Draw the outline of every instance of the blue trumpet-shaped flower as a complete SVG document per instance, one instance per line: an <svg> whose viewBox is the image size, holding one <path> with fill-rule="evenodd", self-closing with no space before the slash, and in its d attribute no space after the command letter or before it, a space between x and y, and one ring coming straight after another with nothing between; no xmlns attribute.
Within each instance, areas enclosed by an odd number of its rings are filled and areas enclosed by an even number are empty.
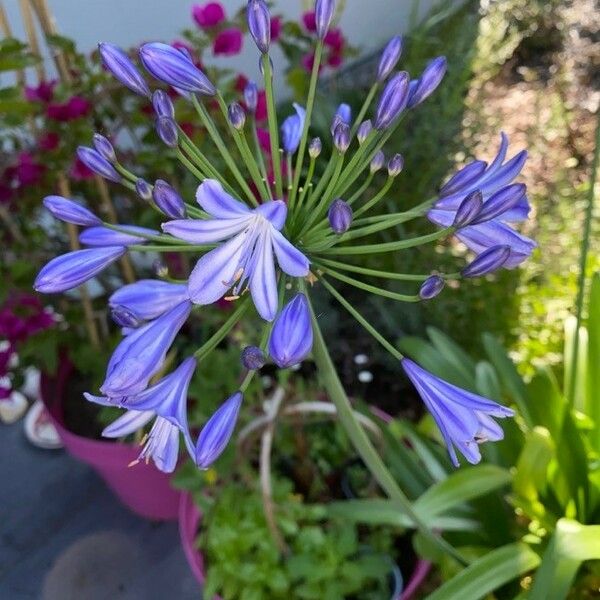
<svg viewBox="0 0 600 600"><path fill-rule="evenodd" d="M304 126L306 116L306 112L304 108L295 102L293 105L297 115L292 115L286 118L281 126L282 142L283 147L286 153L291 154L295 153L300 143Z"/></svg>
<svg viewBox="0 0 600 600"><path fill-rule="evenodd" d="M455 446L471 464L477 464L481 459L479 444L488 441L497 441L503 439L503 431L491 417L502 418L514 416L514 411L492 401L448 383L426 371L406 357L402 362L402 366L419 393L433 417L443 437L453 464L458 467L459 463L455 449Z"/></svg>
<svg viewBox="0 0 600 600"><path fill-rule="evenodd" d="M297 364L306 358L312 349L313 341L313 334L309 306L305 294L299 293L286 305L278 316L273 326L269 341L269 355L280 368L287 368Z"/></svg>
<svg viewBox="0 0 600 600"><path fill-rule="evenodd" d="M384 82L391 73L400 59L403 47L403 39L399 36L394 36L388 43L382 53L379 64L377 78L378 82Z"/></svg>
<svg viewBox="0 0 600 600"><path fill-rule="evenodd" d="M196 445L195 458L197 466L202 469L208 469L217 459L225 449L234 431L243 397L242 392L237 392L223 403L221 407L215 412L204 426L200 434Z"/></svg>
<svg viewBox="0 0 600 600"><path fill-rule="evenodd" d="M250 33L259 49L263 53L268 53L271 40L271 20L268 5L262 0L249 0L247 7L247 22Z"/></svg>
<svg viewBox="0 0 600 600"><path fill-rule="evenodd" d="M501 245L510 247L510 255L503 266L510 269L516 267L529 257L537 245L534 241L518 233L509 224L527 219L530 209L524 185L511 183L519 175L528 155L524 150L505 162L508 146L508 137L502 133L500 148L494 160L489 166L484 161L473 161L456 174L441 188L440 197L428 214L429 221L446 228L455 222L459 209L466 198L476 192L480 192L483 203L474 223L458 230L456 236L470 249L478 255L491 248Z"/></svg>
<svg viewBox="0 0 600 600"><path fill-rule="evenodd" d="M86 208L78 203L60 196L52 196L44 198L43 203L49 212L55 217L65 222L85 226L93 226L102 224L102 220Z"/></svg>
<svg viewBox="0 0 600 600"><path fill-rule="evenodd" d="M148 240L136 234L153 235L158 235L159 232L147 228L130 225L120 225L119 227L127 231L127 233L113 230L103 226L90 227L81 232L79 239L82 244L86 246L100 247L113 246L126 246L145 243Z"/></svg>
<svg viewBox="0 0 600 600"><path fill-rule="evenodd" d="M118 183L122 182L122 177L117 171L111 162L110 162L95 149L83 146L79 146L77 150L77 155L80 161L92 171L97 174L111 181Z"/></svg>
<svg viewBox="0 0 600 600"><path fill-rule="evenodd" d="M127 310L140 319L146 321L155 319L188 299L187 285L171 283L159 280L142 280L123 286L109 297L109 305L112 309L119 307Z"/></svg>
<svg viewBox="0 0 600 600"><path fill-rule="evenodd" d="M125 254L126 248L122 246L110 246L108 247L78 250L56 257L44 266L39 273L34 283L34 290L43 293L57 293L75 288L98 274L116 260Z"/></svg>
<svg viewBox="0 0 600 600"><path fill-rule="evenodd" d="M108 364L106 378L100 389L105 396L116 398L138 394L146 388L150 380L160 369L165 359L167 353L177 334L189 316L192 304L188 301L184 301L155 320L132 332L124 338L115 350Z"/></svg>
<svg viewBox="0 0 600 600"><path fill-rule="evenodd" d="M253 210L225 192L219 182L208 179L199 186L196 197L199 204L213 218L206 220L176 220L163 224L163 230L174 236L195 244L208 244L229 240L200 258L189 278L188 291L193 303L203 305L211 304L222 298L231 288L233 297L240 296L246 280L258 312L265 320L272 321L277 313L278 297L274 257L284 272L293 277L305 277L309 271L309 260L281 234L287 215L287 208L284 202L278 200L265 203Z"/></svg>
<svg viewBox="0 0 600 600"><path fill-rule="evenodd" d="M447 61L445 57L441 56L430 61L425 68L419 79L411 82L408 101L408 107L411 108L421 103L435 91L445 76L447 69Z"/></svg>
<svg viewBox="0 0 600 600"><path fill-rule="evenodd" d="M120 48L114 45L106 43L100 43L98 47L104 65L115 77L119 81L134 92L143 96L150 96L150 91L147 84L141 74L126 53Z"/></svg>
<svg viewBox="0 0 600 600"><path fill-rule="evenodd" d="M380 131L386 129L400 115L407 105L409 89L409 77L407 72L401 72L393 76L386 85L379 100L376 113L375 128Z"/></svg>
<svg viewBox="0 0 600 600"><path fill-rule="evenodd" d="M128 411L103 430L103 436L111 438L120 438L138 431L153 419L154 423L148 435L138 460L147 460L151 458L161 471L171 472L175 469L179 452L179 434L183 434L184 442L189 453L193 456L193 444L189 433L187 417L187 402L188 388L196 367L196 359L188 358L173 372L139 394L120 398L99 397L85 394L87 400L104 405L118 405Z"/></svg>

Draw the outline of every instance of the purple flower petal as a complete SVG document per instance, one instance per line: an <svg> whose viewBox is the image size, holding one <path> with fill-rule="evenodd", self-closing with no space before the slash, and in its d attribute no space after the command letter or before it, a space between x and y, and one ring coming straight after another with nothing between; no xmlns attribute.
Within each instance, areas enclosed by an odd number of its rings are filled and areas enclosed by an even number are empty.
<svg viewBox="0 0 600 600"><path fill-rule="evenodd" d="M187 288L186 284L175 284L158 280L142 280L122 287L109 297L109 307L123 307L142 320L153 320L188 299Z"/></svg>
<svg viewBox="0 0 600 600"><path fill-rule="evenodd" d="M134 235L138 232L147 235L157 235L160 233L151 229L129 225L120 225L120 227L129 231L132 233L125 233L113 230L103 226L91 227L87 228L80 233L79 240L83 245L96 247L117 246L127 246L135 244L142 244L147 242L146 238Z"/></svg>
<svg viewBox="0 0 600 600"><path fill-rule="evenodd" d="M237 200L224 191L222 186L218 181L209 179L203 182L198 188L196 194L196 200L201 207L214 218L223 219L232 219L251 214L250 208L243 203Z"/></svg>
<svg viewBox="0 0 600 600"><path fill-rule="evenodd" d="M271 231L271 237L276 257L279 265L284 272L293 277L305 277L309 274L310 263L307 257L287 240L279 231Z"/></svg>
<svg viewBox="0 0 600 600"><path fill-rule="evenodd" d="M126 412L103 430L102 435L109 438L118 438L133 434L144 426L153 419L155 415L152 411L137 411L133 410Z"/></svg>
<svg viewBox="0 0 600 600"><path fill-rule="evenodd" d="M273 249L269 235L263 235L258 239L255 251L256 259L250 280L250 289L253 301L260 316L267 321L271 321L275 318L278 307L278 296L277 283L274 264Z"/></svg>
<svg viewBox="0 0 600 600"><path fill-rule="evenodd" d="M47 210L55 217L65 222L85 226L93 226L102 224L102 220L86 208L78 203L60 196L48 196L44 198L43 203Z"/></svg>
<svg viewBox="0 0 600 600"><path fill-rule="evenodd" d="M284 227L287 216L287 207L284 201L278 200L267 202L259 206L255 209L255 213L260 215L267 219L276 230L280 231Z"/></svg>
<svg viewBox="0 0 600 600"><path fill-rule="evenodd" d="M220 219L202 220L190 219L176 220L165 223L162 226L163 231L188 242L195 244L208 244L225 240L238 234L248 226L249 216L244 216L230 219Z"/></svg>

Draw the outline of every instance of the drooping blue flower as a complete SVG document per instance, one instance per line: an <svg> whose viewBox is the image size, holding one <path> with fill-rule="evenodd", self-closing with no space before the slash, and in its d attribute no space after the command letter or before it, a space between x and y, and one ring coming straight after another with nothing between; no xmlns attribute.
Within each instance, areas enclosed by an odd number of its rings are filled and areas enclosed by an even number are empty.
<svg viewBox="0 0 600 600"><path fill-rule="evenodd" d="M117 183L121 182L122 178L113 165L95 149L83 146L79 146L77 149L77 155L80 161L95 173L107 179Z"/></svg>
<svg viewBox="0 0 600 600"><path fill-rule="evenodd" d="M389 76L399 61L403 47L403 40L401 36L394 36L388 43L384 49L381 56L378 68L377 81L381 83Z"/></svg>
<svg viewBox="0 0 600 600"><path fill-rule="evenodd" d="M56 218L68 223L85 226L93 226L102 224L101 219L95 215L88 209L75 201L60 196L52 195L44 198L43 203L47 210Z"/></svg>
<svg viewBox="0 0 600 600"><path fill-rule="evenodd" d="M150 97L150 91L148 86L141 74L126 53L120 48L114 45L106 43L100 43L98 47L104 66L124 85L134 92L140 95Z"/></svg>
<svg viewBox="0 0 600 600"><path fill-rule="evenodd" d="M194 63L189 54L182 52L178 49L163 43L156 42L144 44L140 49L139 54L145 68L157 79L186 92L198 93L204 95L213 96L217 93L214 86L206 76Z"/></svg>
<svg viewBox="0 0 600 600"><path fill-rule="evenodd" d="M246 205L227 194L217 180L206 180L199 186L196 198L201 207L213 218L206 220L185 219L173 221L163 224L163 230L176 237L195 244L208 244L229 240L200 258L189 278L188 287L189 295L193 303L201 305L212 304L224 296L231 288L233 297L240 296L247 281L257 311L265 320L272 321L277 313L278 298L274 258L284 272L293 277L305 277L309 271L309 260L281 234L287 215L287 208L284 202L278 200L265 203L252 210Z"/></svg>
<svg viewBox="0 0 600 600"><path fill-rule="evenodd" d="M283 147L286 153L291 154L295 153L300 143L305 122L306 112L304 108L295 102L293 105L297 115L292 115L286 118L282 124L281 129Z"/></svg>
<svg viewBox="0 0 600 600"><path fill-rule="evenodd" d="M380 97L376 111L375 128L379 131L386 129L402 112L407 105L409 85L409 77L407 72L400 72L391 78L386 85Z"/></svg>
<svg viewBox="0 0 600 600"><path fill-rule="evenodd" d="M154 202L159 209L167 216L174 219L179 219L184 217L186 213L185 208L185 204L179 193L166 181L159 179L155 183L152 194Z"/></svg>
<svg viewBox="0 0 600 600"><path fill-rule="evenodd" d="M84 394L87 400L105 405L117 405L128 410L103 431L103 436L111 438L119 438L132 434L154 419L154 423L146 439L138 460L152 459L159 470L170 473L176 468L179 452L179 433L183 434L184 441L189 454L194 456L194 448L189 431L187 417L187 398L189 385L196 367L196 359L188 358L174 371L144 391L136 395L117 398L100 397Z"/></svg>
<svg viewBox="0 0 600 600"><path fill-rule="evenodd" d="M411 83L408 101L408 107L411 108L421 103L433 93L440 84L447 70L447 61L445 57L441 56L430 61L425 68L419 79Z"/></svg>
<svg viewBox="0 0 600 600"><path fill-rule="evenodd" d="M177 334L189 316L192 304L188 301L184 301L155 320L132 332L123 339L114 351L108 364L106 378L100 389L104 395L110 398L119 398L140 393L147 387L149 381L161 368L167 353Z"/></svg>
<svg viewBox="0 0 600 600"><path fill-rule="evenodd" d="M315 19L316 31L319 39L323 40L328 32L334 15L336 4L335 0L316 0L315 7Z"/></svg>
<svg viewBox="0 0 600 600"><path fill-rule="evenodd" d="M503 431L491 417L502 418L514 416L514 411L497 403L448 383L428 372L409 359L405 358L401 361L406 373L416 388L436 423L443 437L453 464L458 467L459 463L455 449L455 446L471 464L477 464L481 459L479 444L488 441L497 441L503 439Z"/></svg>
<svg viewBox="0 0 600 600"><path fill-rule="evenodd" d="M145 279L122 287L113 293L109 299L109 305L113 308L121 307L128 310L138 318L147 321L155 319L176 306L189 299L187 291L187 285L171 283L159 280Z"/></svg>
<svg viewBox="0 0 600 600"><path fill-rule="evenodd" d="M511 248L507 245L497 245L489 248L480 253L472 262L463 269L461 273L464 277L471 278L481 277L496 271L505 266L511 255Z"/></svg>
<svg viewBox="0 0 600 600"><path fill-rule="evenodd" d="M268 7L264 0L249 0L247 7L247 20L250 33L259 50L264 54L268 53L271 40L271 21Z"/></svg>
<svg viewBox="0 0 600 600"><path fill-rule="evenodd" d="M204 426L200 434L196 445L195 454L195 460L198 467L202 469L208 469L217 459L225 449L234 431L243 398L242 392L237 392L225 401L219 409L215 412Z"/></svg>
<svg viewBox="0 0 600 600"><path fill-rule="evenodd" d="M503 267L510 269L516 267L529 257L537 245L534 241L515 231L509 224L527 219L530 209L524 186L512 183L521 171L528 155L524 150L505 162L508 146L508 137L502 132L499 151L489 167L482 161L473 161L451 178L442 188L442 194L428 213L429 220L442 227L448 227L454 223L459 208L467 196L477 191L481 193L483 204L477 220L480 221L482 212L486 220L459 229L455 234L469 249L478 254L496 246L503 245L510 247L510 255ZM491 199L493 204L488 205Z"/></svg>
<svg viewBox="0 0 600 600"><path fill-rule="evenodd" d="M119 246L127 246L137 244L142 244L147 242L146 238L136 235L138 233L149 235L158 235L159 232L148 228L130 225L120 225L121 229L126 229L128 233L113 230L103 226L88 227L79 234L79 240L82 245L96 247Z"/></svg>
<svg viewBox="0 0 600 600"><path fill-rule="evenodd" d="M269 341L269 355L280 368L287 368L302 362L311 351L313 343L313 334L308 300L304 294L299 293L286 305L277 317L272 329Z"/></svg>
<svg viewBox="0 0 600 600"><path fill-rule="evenodd" d="M37 291L43 293L57 293L75 288L98 274L116 260L125 254L126 248L122 246L112 247L107 247L79 250L59 256L53 259L43 267L36 278L33 288Z"/></svg>

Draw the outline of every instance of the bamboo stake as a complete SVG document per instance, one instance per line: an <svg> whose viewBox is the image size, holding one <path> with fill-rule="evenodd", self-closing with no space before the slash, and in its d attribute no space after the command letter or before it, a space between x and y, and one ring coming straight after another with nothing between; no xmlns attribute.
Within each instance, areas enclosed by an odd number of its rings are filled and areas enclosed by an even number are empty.
<svg viewBox="0 0 600 600"><path fill-rule="evenodd" d="M13 34L2 2L0 2L0 30L5 38L13 38ZM20 86L24 86L26 82L24 70L20 69L16 71L17 82Z"/></svg>
<svg viewBox="0 0 600 600"><path fill-rule="evenodd" d="M34 24L32 9L29 0L20 0L20 5L23 22L31 50L39 58L39 62L35 66L37 76L40 81L45 79L45 75L43 63L43 57L41 53L35 30L35 22Z"/></svg>
<svg viewBox="0 0 600 600"><path fill-rule="evenodd" d="M84 313L84 318L90 341L93 347L100 348L100 339L97 326L94 317L93 307L86 284L82 284L79 288L79 292ZM72 251L79 250L80 246L78 235L78 230L76 225L68 223L67 226L70 247ZM68 180L65 176L61 174L58 179L58 186L60 194L65 197L70 197L70 188Z"/></svg>

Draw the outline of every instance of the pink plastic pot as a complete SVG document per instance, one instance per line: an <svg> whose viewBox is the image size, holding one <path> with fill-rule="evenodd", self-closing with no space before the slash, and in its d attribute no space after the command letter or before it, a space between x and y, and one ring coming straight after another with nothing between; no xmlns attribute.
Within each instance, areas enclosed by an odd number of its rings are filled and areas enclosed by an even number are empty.
<svg viewBox="0 0 600 600"><path fill-rule="evenodd" d="M63 406L64 392L73 371L72 364L62 360L57 375L53 377L43 374L41 380L41 397L67 451L78 460L90 466L95 470L124 505L137 515L154 520L175 520L178 516L181 493L170 486L170 475L161 472L152 464L140 463L132 467L127 466L138 458L140 447L128 444L89 439L76 434L66 428L63 419Z"/></svg>
<svg viewBox="0 0 600 600"><path fill-rule="evenodd" d="M193 574L200 585L204 583L205 579L204 558L197 548L195 543L202 516L190 494L186 493L181 496L179 511L179 527L180 537L185 555ZM392 600L412 600L419 589L423 584L429 573L432 566L430 562L419 559L412 574L405 587L400 597ZM387 423L393 419L389 414L373 406L369 408L373 415ZM222 600L217 595L213 600Z"/></svg>

